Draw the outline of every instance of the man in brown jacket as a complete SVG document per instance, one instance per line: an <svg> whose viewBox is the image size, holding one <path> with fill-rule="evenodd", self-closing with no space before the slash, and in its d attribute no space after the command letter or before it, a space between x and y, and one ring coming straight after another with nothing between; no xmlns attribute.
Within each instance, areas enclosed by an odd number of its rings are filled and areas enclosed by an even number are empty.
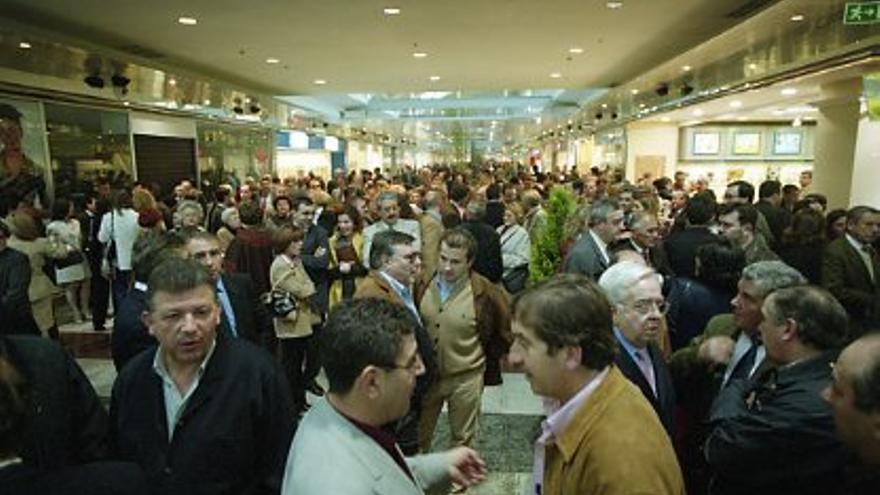
<svg viewBox="0 0 880 495"><path fill-rule="evenodd" d="M500 289L472 269L478 243L469 231L460 226L444 232L440 240L438 272L429 281L419 300L419 308L426 327L433 341L437 362L437 375L427 392L422 405L422 415L419 428L419 446L424 453L430 450L435 427L444 402L448 404L452 446L473 446L479 423L483 385L497 385L501 383L500 358L509 349L510 323L506 298Z"/></svg>
<svg viewBox="0 0 880 495"><path fill-rule="evenodd" d="M431 341L425 329L413 295L414 286L421 269L421 257L414 237L402 232L389 230L377 233L373 239L373 245L369 260L371 270L359 286L354 296L355 299L375 298L386 300L406 307L414 316L419 325L415 330L419 353L427 371L417 378L415 390L412 396L410 410L397 426L398 444L405 455L415 455L418 451L418 423L421 411L421 403L426 390L434 375L435 364Z"/></svg>
<svg viewBox="0 0 880 495"><path fill-rule="evenodd" d="M509 357L511 364L523 369L534 393L555 400L555 411L544 421L536 443L532 493L550 495L574 494L583 495L618 495L640 493L658 495L683 495L685 490L681 472L670 440L653 409L642 393L613 365L616 348L610 303L595 283L580 275L562 275L518 295L513 306L513 342Z"/></svg>

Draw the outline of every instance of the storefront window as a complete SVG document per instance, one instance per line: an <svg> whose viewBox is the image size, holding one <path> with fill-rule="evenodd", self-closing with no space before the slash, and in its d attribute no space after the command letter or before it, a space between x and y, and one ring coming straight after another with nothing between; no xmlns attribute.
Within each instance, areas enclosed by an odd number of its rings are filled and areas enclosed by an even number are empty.
<svg viewBox="0 0 880 495"><path fill-rule="evenodd" d="M38 208L47 208L49 196L46 181L45 133L39 103L12 99L0 98L0 215L4 215L10 210L17 208L22 201Z"/></svg>
<svg viewBox="0 0 880 495"><path fill-rule="evenodd" d="M132 157L128 113L49 103L45 103L45 111L49 150L51 159L51 170L55 197L67 197L79 202L91 191L99 178L107 178L115 188L131 184L133 177Z"/></svg>
<svg viewBox="0 0 880 495"><path fill-rule="evenodd" d="M237 188L248 177L259 179L262 175L273 173L274 130L255 127L197 122L198 144L198 164L203 187L212 191L218 184L227 183Z"/></svg>

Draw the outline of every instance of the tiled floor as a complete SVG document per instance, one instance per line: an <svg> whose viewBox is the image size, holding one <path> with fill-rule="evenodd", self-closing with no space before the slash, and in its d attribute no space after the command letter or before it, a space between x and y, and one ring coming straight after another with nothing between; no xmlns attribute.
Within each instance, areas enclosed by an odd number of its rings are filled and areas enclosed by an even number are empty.
<svg viewBox="0 0 880 495"><path fill-rule="evenodd" d="M503 386L487 387L484 392L482 407L481 430L475 447L485 459L489 468L489 477L485 483L466 492L470 495L518 495L524 493L531 480L532 442L540 426L542 403L531 392L524 375L517 373L505 373ZM62 340L77 356L77 360L104 403L108 403L116 373L109 355L109 333L96 333L91 331L88 323L61 326ZM445 411L439 420L433 450L445 449L449 438Z"/></svg>

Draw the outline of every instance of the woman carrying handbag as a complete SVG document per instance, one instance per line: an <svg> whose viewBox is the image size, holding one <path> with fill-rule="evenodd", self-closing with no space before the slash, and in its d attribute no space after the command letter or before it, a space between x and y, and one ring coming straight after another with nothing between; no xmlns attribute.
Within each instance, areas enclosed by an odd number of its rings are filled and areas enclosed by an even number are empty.
<svg viewBox="0 0 880 495"><path fill-rule="evenodd" d="M312 326L320 322L320 315L312 309L310 298L317 292L302 263L301 252L304 235L303 230L293 227L286 227L277 231L274 236L274 247L277 254L270 268L270 281L273 292L287 292L296 303L295 308L284 316L274 316L274 327L279 343L282 364L291 386L295 407L300 412L304 412L308 407L306 401L304 369L306 351L313 336Z"/></svg>

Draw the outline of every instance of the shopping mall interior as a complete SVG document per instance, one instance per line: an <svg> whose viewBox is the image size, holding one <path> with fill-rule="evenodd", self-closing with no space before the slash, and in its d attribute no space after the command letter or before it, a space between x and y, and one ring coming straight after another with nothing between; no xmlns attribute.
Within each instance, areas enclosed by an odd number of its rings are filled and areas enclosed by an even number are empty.
<svg viewBox="0 0 880 495"><path fill-rule="evenodd" d="M328 179L337 171L381 169L389 173L441 163L517 163L547 172L619 169L631 183L687 171L691 180L702 179L721 196L727 183L743 178L755 184L770 178L795 184L802 171L813 171L813 187L827 195L829 209L861 204L880 207L880 13L875 1L855 10L844 0L492 0L474 1L358 0L286 1L180 0L126 1L0 0L0 105L11 105L21 116L24 152L44 178L51 196L76 198L99 175L172 185L187 177L203 184L243 181L248 176L300 177L309 173ZM478 441L492 472L489 482L472 493L521 493L531 477L531 442L539 428L543 408L520 373L506 373L504 386L488 389L483 399L483 432ZM69 322L61 329L102 399L108 400L115 373L107 358L107 336Z"/></svg>

